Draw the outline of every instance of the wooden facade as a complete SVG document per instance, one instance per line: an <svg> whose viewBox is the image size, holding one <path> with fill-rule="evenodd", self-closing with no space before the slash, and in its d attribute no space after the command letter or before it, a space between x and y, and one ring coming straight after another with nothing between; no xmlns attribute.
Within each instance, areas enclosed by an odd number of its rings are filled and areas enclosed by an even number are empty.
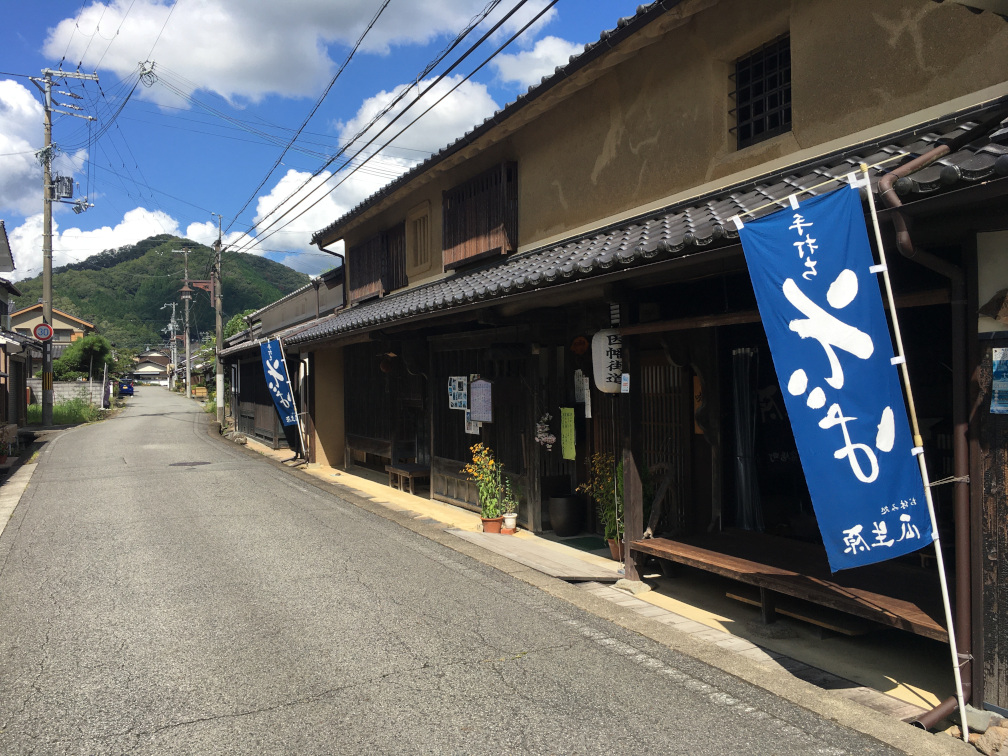
<svg viewBox="0 0 1008 756"><path fill-rule="evenodd" d="M516 162L506 162L446 192L443 199L443 234L444 266L446 270L488 257L511 253L517 248L518 196L518 172Z"/></svg>
<svg viewBox="0 0 1008 756"><path fill-rule="evenodd" d="M1008 489L1008 415L990 413L993 378L993 349L1008 348L1008 338L999 338L980 345L979 363L976 370L976 396L974 422L975 453L971 470L971 479L981 483L973 496L980 506L975 519L980 528L979 561L983 569L978 573L981 601L973 614L982 629L983 653L981 663L984 699L1003 709L1008 708L1008 498L1005 494Z"/></svg>
<svg viewBox="0 0 1008 756"><path fill-rule="evenodd" d="M263 441L274 449L283 448L292 448L290 434L285 433L266 383L261 360L252 358L239 361L236 371L238 390L233 391L234 401L234 414L237 430L246 435ZM297 442L295 434L293 438L295 446Z"/></svg>
<svg viewBox="0 0 1008 756"><path fill-rule="evenodd" d="M406 285L406 240L405 223L399 223L352 248L351 253L352 263L348 267L348 302L354 303L380 296Z"/></svg>

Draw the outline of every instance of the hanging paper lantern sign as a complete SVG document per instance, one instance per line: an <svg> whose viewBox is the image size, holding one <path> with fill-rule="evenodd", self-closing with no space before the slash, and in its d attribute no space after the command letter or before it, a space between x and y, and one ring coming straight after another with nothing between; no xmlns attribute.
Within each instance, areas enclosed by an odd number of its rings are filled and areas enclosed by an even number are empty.
<svg viewBox="0 0 1008 756"><path fill-rule="evenodd" d="M603 393L619 393L621 389L623 367L622 352L622 340L621 335L617 329L607 329L596 332L592 339L592 361L595 386Z"/></svg>

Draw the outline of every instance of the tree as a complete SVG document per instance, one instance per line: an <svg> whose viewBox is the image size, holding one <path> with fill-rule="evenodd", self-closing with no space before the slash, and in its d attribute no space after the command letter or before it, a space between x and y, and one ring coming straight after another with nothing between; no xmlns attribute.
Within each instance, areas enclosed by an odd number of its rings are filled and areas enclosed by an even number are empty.
<svg viewBox="0 0 1008 756"><path fill-rule="evenodd" d="M244 330L248 327L245 318L254 312L254 309L248 309L235 315L228 320L223 330L223 337L226 339Z"/></svg>
<svg viewBox="0 0 1008 756"><path fill-rule="evenodd" d="M90 334L73 342L66 348L61 356L53 362L53 374L55 380L74 380L81 377L93 377L96 367L100 378L103 364L112 364L113 360L111 356L112 347L108 340L97 334Z"/></svg>

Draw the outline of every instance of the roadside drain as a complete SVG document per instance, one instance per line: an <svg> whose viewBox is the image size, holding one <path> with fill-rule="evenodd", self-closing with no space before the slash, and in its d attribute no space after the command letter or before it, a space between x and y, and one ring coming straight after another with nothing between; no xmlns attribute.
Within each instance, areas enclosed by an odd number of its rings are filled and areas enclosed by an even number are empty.
<svg viewBox="0 0 1008 756"><path fill-rule="evenodd" d="M169 466L174 467L192 467L206 465L211 464L207 461L191 461L189 462L182 462L170 463Z"/></svg>

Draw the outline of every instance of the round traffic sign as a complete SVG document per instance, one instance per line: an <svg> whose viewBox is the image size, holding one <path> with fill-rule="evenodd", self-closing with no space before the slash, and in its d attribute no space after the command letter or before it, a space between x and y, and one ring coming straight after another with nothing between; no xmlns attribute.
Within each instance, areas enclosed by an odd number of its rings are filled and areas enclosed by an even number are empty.
<svg viewBox="0 0 1008 756"><path fill-rule="evenodd" d="M51 339L53 335L53 328L49 325L45 323L38 323L33 330L33 334L35 338L41 341L47 341Z"/></svg>

